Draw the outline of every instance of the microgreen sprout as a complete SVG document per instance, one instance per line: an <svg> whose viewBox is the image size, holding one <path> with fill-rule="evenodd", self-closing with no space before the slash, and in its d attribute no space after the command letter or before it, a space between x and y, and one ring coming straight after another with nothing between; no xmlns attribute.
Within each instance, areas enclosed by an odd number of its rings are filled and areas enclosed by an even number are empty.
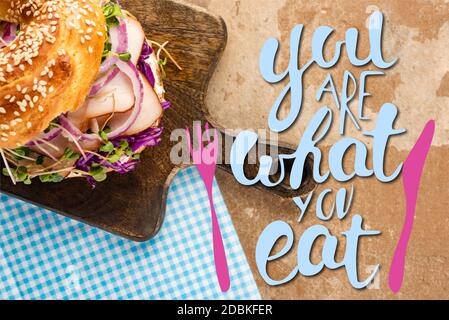
<svg viewBox="0 0 449 320"><path fill-rule="evenodd" d="M102 63L106 57L116 55L122 60L126 62L130 60L131 56L129 52L121 53L111 53L112 47L109 37L109 31L111 27L117 27L120 23L119 18L123 17L123 13L120 7L117 3L111 1L107 3L102 7L103 11L103 14L105 18L107 27L107 39L106 39L102 56Z"/></svg>
<svg viewBox="0 0 449 320"><path fill-rule="evenodd" d="M9 168L3 168L2 172L4 176L12 177L11 176L12 173L14 180L18 182L22 182L27 185L31 185L31 179L28 173L28 169L27 168L23 166L19 166L19 167L9 170L7 169Z"/></svg>
<svg viewBox="0 0 449 320"><path fill-rule="evenodd" d="M43 155L39 155L36 160L35 163L35 164L40 166L44 164L44 157Z"/></svg>
<svg viewBox="0 0 449 320"><path fill-rule="evenodd" d="M96 180L94 181L100 182L105 181L107 178L107 169L98 164L94 164L94 166L93 164L89 173L92 178Z"/></svg>
<svg viewBox="0 0 449 320"><path fill-rule="evenodd" d="M103 6L103 15L105 16L106 22L108 26L118 26L119 22L118 18L123 16L122 10L118 4L112 1L109 2Z"/></svg>
<svg viewBox="0 0 449 320"><path fill-rule="evenodd" d="M64 177L58 173L51 173L49 174L44 174L39 176L40 181L43 183L58 183L64 180Z"/></svg>
<svg viewBox="0 0 449 320"><path fill-rule="evenodd" d="M66 160L78 160L80 158L80 154L74 152L74 151L67 147L64 152L63 156L60 159L61 161Z"/></svg>
<svg viewBox="0 0 449 320"><path fill-rule="evenodd" d="M162 77L165 78L166 78L166 74L165 67L166 66L168 62L168 58L166 57L163 59L159 59L158 62L159 65L162 73Z"/></svg>

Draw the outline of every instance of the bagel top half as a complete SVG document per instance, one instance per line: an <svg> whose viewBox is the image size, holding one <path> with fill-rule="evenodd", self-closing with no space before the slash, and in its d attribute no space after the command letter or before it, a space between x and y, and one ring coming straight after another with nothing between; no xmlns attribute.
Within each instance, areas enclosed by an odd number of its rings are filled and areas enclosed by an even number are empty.
<svg viewBox="0 0 449 320"><path fill-rule="evenodd" d="M106 38L106 23L97 0L0 0L0 20L20 24L20 31L13 42L0 50L0 148L15 148L23 145L32 140L47 128L52 120L63 113L76 110L83 103L98 72Z"/></svg>

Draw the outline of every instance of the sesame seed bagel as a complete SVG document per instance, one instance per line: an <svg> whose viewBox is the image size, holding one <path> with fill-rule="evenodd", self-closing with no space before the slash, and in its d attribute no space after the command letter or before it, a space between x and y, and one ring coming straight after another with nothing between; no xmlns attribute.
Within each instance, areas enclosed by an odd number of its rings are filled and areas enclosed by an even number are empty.
<svg viewBox="0 0 449 320"><path fill-rule="evenodd" d="M63 113L77 110L84 101L99 70L106 34L105 19L97 0L0 0L0 20L20 24L20 30L15 40L0 50L0 148L14 148L25 144L37 136L47 128L52 120Z"/></svg>

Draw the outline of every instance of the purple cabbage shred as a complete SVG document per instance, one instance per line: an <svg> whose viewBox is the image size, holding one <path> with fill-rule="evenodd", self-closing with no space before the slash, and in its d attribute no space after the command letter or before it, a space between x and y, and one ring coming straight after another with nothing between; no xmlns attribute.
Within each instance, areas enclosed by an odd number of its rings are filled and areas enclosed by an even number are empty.
<svg viewBox="0 0 449 320"><path fill-rule="evenodd" d="M151 55L153 53L153 49L150 47L146 41L145 40L142 49L141 55L139 58L137 66L140 71L144 74L146 78L149 82L152 87L154 88L155 84L155 78L152 70L151 67L146 61Z"/></svg>
<svg viewBox="0 0 449 320"><path fill-rule="evenodd" d="M161 103L162 108L165 110L169 109L172 105L171 106L171 102L167 101L165 101Z"/></svg>
<svg viewBox="0 0 449 320"><path fill-rule="evenodd" d="M121 141L127 141L132 151L135 152L144 147L149 147L158 146L161 141L161 136L163 131L163 127L158 128L150 128L138 134L131 136L125 136L116 138L111 141L116 147L120 146ZM75 163L75 168L85 172L90 172L92 166L97 164L121 174L125 174L135 170L139 161L135 160L131 160L125 163L119 161L115 163L111 163L93 154L87 154L86 158L82 157ZM90 176L85 175L87 181L92 188L96 188L96 181ZM107 156L107 154L103 152L98 152L102 156Z"/></svg>

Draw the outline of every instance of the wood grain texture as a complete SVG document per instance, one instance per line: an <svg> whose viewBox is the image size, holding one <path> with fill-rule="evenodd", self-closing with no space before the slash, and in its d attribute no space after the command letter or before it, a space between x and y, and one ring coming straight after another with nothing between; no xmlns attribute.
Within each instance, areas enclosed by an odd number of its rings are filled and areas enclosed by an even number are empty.
<svg viewBox="0 0 449 320"><path fill-rule="evenodd" d="M181 167L174 166L170 160L170 151L173 145L170 141L170 133L175 129L191 126L194 121L205 121L209 119L209 114L205 106L205 98L209 81L226 46L227 34L225 23L221 18L210 14L198 7L193 7L167 0L122 0L122 5L138 18L150 39L160 42L171 41L167 48L183 68L181 72L171 64L167 66L168 77L165 81L167 92L167 98L173 105L164 116L165 133L160 146L146 150L142 156L142 161L135 172L126 175L110 174L107 181L98 184L95 190L90 189L84 179L71 179L58 184L44 184L35 181L31 186L19 185L13 186L7 177L0 177L0 191L83 222L135 241L145 241L155 236L161 227L164 215L166 198L171 181ZM306 179L305 186L297 193L282 186L273 190L281 195L288 196L305 192L314 186L310 179ZM254 172L258 167L247 167L248 173ZM224 173L230 171L229 166L223 166Z"/></svg>

